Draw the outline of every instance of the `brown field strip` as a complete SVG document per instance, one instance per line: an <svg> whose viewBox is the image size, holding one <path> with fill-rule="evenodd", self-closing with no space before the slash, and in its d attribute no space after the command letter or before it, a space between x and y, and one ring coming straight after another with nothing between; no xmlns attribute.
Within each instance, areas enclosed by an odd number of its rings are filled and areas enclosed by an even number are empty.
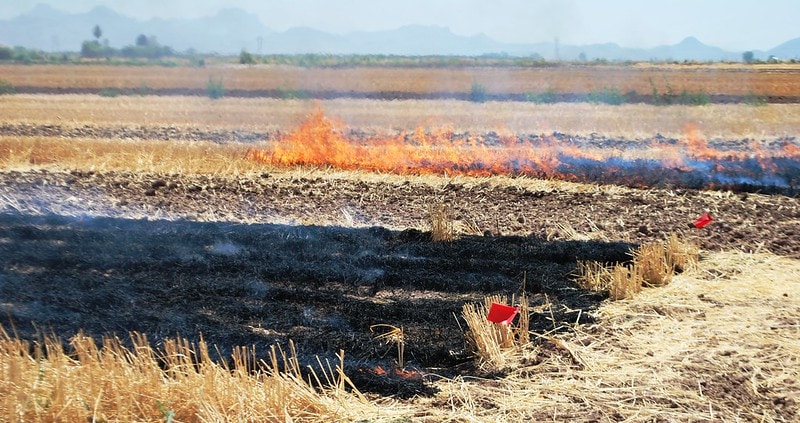
<svg viewBox="0 0 800 423"><path fill-rule="evenodd" d="M583 103L563 103L544 105L530 103L496 102L478 103L450 100L416 100L388 101L357 99L341 99L318 101L228 98L213 100L201 97L143 96L102 97L94 95L15 95L0 97L0 122L6 124L57 125L67 127L79 127L84 125L122 127L183 127L232 129L256 131L293 130L317 107L321 106L328 116L355 130L408 131L418 128L449 129L457 131L541 134L557 131L575 135L597 133L610 137L639 139L661 135L678 138L684 137L689 124L707 138L740 139L744 138L763 139L797 136L800 125L800 105L761 105L656 106L640 104L614 106Z"/></svg>
<svg viewBox="0 0 800 423"><path fill-rule="evenodd" d="M474 82L482 85L490 95L539 93L550 90L560 93L584 94L613 88L623 93L634 90L641 95L650 95L655 87L659 93L703 92L710 95L800 97L800 65L777 65L729 65L685 66L622 65L592 66L568 65L538 68L504 67L433 68L350 67L346 68L306 68L283 66L255 66L223 65L198 68L94 65L0 65L0 79L16 87L87 89L205 90L210 78L222 81L226 90L292 90L314 92L364 93L405 93L419 95L435 93L469 93Z"/></svg>

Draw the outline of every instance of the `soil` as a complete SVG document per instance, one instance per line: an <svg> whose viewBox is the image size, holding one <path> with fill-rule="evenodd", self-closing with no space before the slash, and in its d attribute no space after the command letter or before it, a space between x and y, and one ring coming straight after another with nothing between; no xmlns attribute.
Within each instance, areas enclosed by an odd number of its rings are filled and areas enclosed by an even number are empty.
<svg viewBox="0 0 800 423"><path fill-rule="evenodd" d="M526 179L500 184L479 178L373 177L322 171L266 172L259 175L224 177L47 170L1 171L0 175L0 324L28 340L54 333L66 340L80 330L94 336L117 335L124 339L131 330L146 333L155 346L166 337L204 338L228 357L233 346L252 345L265 354L271 345L295 343L301 359L313 365L316 355L331 358L342 349L347 355L347 372L362 391L401 397L431 393L433 389L420 374L481 374L465 342L460 314L464 303L480 301L487 295L527 292L533 296L532 330L542 332L585 322L605 295L580 289L573 281L577 261L626 262L633 247L678 233L709 250L768 250L781 255L800 257L800 199L785 196L704 191L685 189L563 188L558 184L536 184ZM430 204L446 205L461 235L452 242L433 242L427 229ZM379 338L382 323L404 329L406 373L385 371L397 365L396 347ZM716 219L703 229L692 228L692 221L705 211Z"/></svg>

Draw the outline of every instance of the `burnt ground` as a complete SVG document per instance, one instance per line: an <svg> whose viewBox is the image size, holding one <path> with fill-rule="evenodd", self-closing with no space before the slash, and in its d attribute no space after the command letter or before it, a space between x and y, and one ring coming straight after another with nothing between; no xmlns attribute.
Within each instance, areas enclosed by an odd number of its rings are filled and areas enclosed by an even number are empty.
<svg viewBox="0 0 800 423"><path fill-rule="evenodd" d="M330 358L342 348L348 357L347 372L364 391L405 396L431 392L424 380L375 375L370 369L392 367L396 351L369 328L380 323L404 327L407 368L447 375L480 373L469 354L458 318L462 305L488 295L520 293L523 286L540 308L532 317L532 328L540 333L568 323L585 322L604 296L579 289L570 279L578 260L627 261L629 250L642 243L661 240L674 231L698 243L704 250L763 250L794 257L800 256L800 200L786 196L688 190L605 188L562 188L557 184L510 183L505 185L467 178L431 182L425 178L353 177L324 172L268 173L243 177L35 171L0 173L0 324L29 340L53 332L66 340L80 330L97 337L144 331L155 345L167 337L205 338L226 356L234 345L253 345L265 354L270 345L295 342L302 360L313 362L314 354ZM450 243L434 243L425 229L428 205L441 202L451 208L456 224L467 233ZM707 210L717 220L701 230L690 229L691 221ZM569 240L566 226L597 240Z"/></svg>

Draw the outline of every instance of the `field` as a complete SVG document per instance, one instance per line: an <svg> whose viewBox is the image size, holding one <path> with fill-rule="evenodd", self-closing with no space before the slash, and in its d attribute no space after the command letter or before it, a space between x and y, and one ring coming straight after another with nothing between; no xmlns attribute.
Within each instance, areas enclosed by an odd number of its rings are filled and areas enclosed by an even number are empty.
<svg viewBox="0 0 800 423"><path fill-rule="evenodd" d="M475 83L485 89L488 98L524 100L528 94L552 93L568 97L611 90L621 93L636 92L638 96L658 95L679 96L683 93L693 94L704 93L719 101L730 102L742 101L750 97L763 97L769 101L797 103L800 99L799 67L793 64L759 65L644 65L623 66L613 65L564 65L556 67L402 67L359 67L303 68L280 66L221 65L200 68L188 67L127 67L108 65L30 65L22 73L15 65L0 65L0 79L16 87L19 92L96 93L105 90L163 94L205 94L209 80L221 81L228 95L242 96L313 97L318 98L348 96L385 99L442 98L468 99Z"/></svg>
<svg viewBox="0 0 800 423"><path fill-rule="evenodd" d="M485 68L430 69L245 67L167 68L94 66L0 66L0 78L20 91L0 98L0 322L7 334L0 336L0 421L100 420L175 421L231 420L458 421L795 421L800 418L800 228L799 105L793 104L799 82L795 68L610 66L529 69ZM604 289L591 290L577 278L578 262L632 264L632 250L673 237L700 248L700 261L678 272L666 286L648 288L615 302ZM524 317L530 332L505 352L502 365L477 358L462 310L492 295L524 295L530 302ZM704 91L726 101L693 105L510 102L518 94L551 90L570 95L608 88L650 93L650 80L678 91ZM236 97L206 98L208 78L221 78ZM475 81L502 98L465 102ZM274 344L297 358L270 366ZM308 368L314 368L326 389L307 388ZM715 218L701 229L691 223L706 211ZM753 93L774 100L768 104L744 104ZM113 96L91 94L110 88L122 90ZM289 91L323 99L287 98ZM433 240L436 229L447 231L445 240ZM82 335L102 342L104 354Z"/></svg>

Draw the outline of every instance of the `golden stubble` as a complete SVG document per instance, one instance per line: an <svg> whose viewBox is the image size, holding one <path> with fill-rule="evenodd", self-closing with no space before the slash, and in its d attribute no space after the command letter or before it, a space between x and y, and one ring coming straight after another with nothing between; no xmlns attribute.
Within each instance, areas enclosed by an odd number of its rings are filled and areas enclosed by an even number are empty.
<svg viewBox="0 0 800 423"><path fill-rule="evenodd" d="M292 131L302 123L308 114L321 107L328 116L341 122L348 128L388 134L418 129L451 129L457 132L536 134L559 132L575 135L599 134L610 138L641 139L661 135L676 138L684 138L690 125L707 138L740 139L746 138L763 139L799 135L800 121L800 105L751 105L659 106L641 104L611 105L580 103L537 104L522 102L493 102L479 103L451 100L396 100L338 99L325 101L231 98L214 100L203 97L157 96L132 96L104 97L93 95L0 95L0 121L10 124L57 125L71 127L90 125L108 127L175 127L207 129L233 129L255 131Z"/></svg>

